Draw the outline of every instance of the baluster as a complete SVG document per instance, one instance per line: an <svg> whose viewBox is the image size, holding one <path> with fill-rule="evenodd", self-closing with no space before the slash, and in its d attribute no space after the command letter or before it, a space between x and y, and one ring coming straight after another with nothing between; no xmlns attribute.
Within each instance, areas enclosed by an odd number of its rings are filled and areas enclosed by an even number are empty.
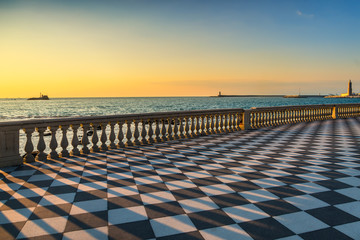
<svg viewBox="0 0 360 240"><path fill-rule="evenodd" d="M184 127L183 122L184 118L182 117L179 118L180 124L179 128L180 134L179 138L185 138L184 131Z"/></svg>
<svg viewBox="0 0 360 240"><path fill-rule="evenodd" d="M190 137L194 137L196 136L195 131L195 120L196 120L198 119L194 117L196 116L190 116L190 124L192 124L188 127L190 127Z"/></svg>
<svg viewBox="0 0 360 240"><path fill-rule="evenodd" d="M172 120L174 119L169 118L167 119L168 123L168 126L167 131L168 135L167 138L168 140L172 140L174 139L172 135L173 132L172 127Z"/></svg>
<svg viewBox="0 0 360 240"><path fill-rule="evenodd" d="M243 112L241 113L236 113L235 118L236 126L236 130L239 131L241 130L240 124L242 123L242 119L244 114L246 113Z"/></svg>
<svg viewBox="0 0 360 240"><path fill-rule="evenodd" d="M93 129L93 135L91 140L92 144L91 151L94 152L99 152L100 150L98 146L97 145L99 139L98 138L97 129L98 125L94 123L91 124L91 125Z"/></svg>
<svg viewBox="0 0 360 240"><path fill-rule="evenodd" d="M83 135L81 140L82 148L80 152L82 153L80 154L88 154L90 153L90 149L88 147L89 141L87 133L89 129L89 128L88 124L81 124L83 131Z"/></svg>
<svg viewBox="0 0 360 240"><path fill-rule="evenodd" d="M209 132L208 130L209 134L213 134L214 132L214 118L213 120L214 116L212 115L210 115L209 118Z"/></svg>
<svg viewBox="0 0 360 240"><path fill-rule="evenodd" d="M56 150L56 149L58 145L56 138L56 133L58 129L58 126L50 126L49 128L51 132L51 138L49 148L50 146L51 151L48 156L51 159L57 159L59 156Z"/></svg>
<svg viewBox="0 0 360 240"><path fill-rule="evenodd" d="M138 127L139 122L138 120L134 120L135 129L134 132L134 140L133 144L136 145L140 145L139 137L140 135Z"/></svg>
<svg viewBox="0 0 360 240"><path fill-rule="evenodd" d="M145 123L145 120L142 119L141 122L142 127L141 134L142 139L141 140L141 144L147 144L149 143L146 138L147 134Z"/></svg>
<svg viewBox="0 0 360 240"><path fill-rule="evenodd" d="M80 155L80 152L78 148L79 142L77 134L78 133L78 129L80 125L72 124L71 127L73 131L72 145L73 147L70 153L71 155L76 156Z"/></svg>
<svg viewBox="0 0 360 240"><path fill-rule="evenodd" d="M127 131L126 136L127 140L126 142L126 146L133 146L133 142L131 140L132 136L131 127L131 121L126 120L125 123L127 126Z"/></svg>
<svg viewBox="0 0 360 240"><path fill-rule="evenodd" d="M196 118L196 122L195 129L196 131L195 136L199 136L201 135L200 132L201 125L200 127L201 120L202 122L201 116L198 115Z"/></svg>
<svg viewBox="0 0 360 240"><path fill-rule="evenodd" d="M156 142L161 142L160 133L160 129L159 124L160 120L158 119L156 119L155 124L156 122L155 131L155 138Z"/></svg>
<svg viewBox="0 0 360 240"><path fill-rule="evenodd" d="M179 123L178 118L175 117L173 120L174 120L174 124L173 135L173 139L179 139L179 134L178 136L179 132Z"/></svg>
<svg viewBox="0 0 360 240"><path fill-rule="evenodd" d="M229 122L230 126L230 131L233 132L236 130L235 119L236 115L235 113L231 113L230 116L230 124Z"/></svg>
<svg viewBox="0 0 360 240"><path fill-rule="evenodd" d="M124 140L123 126L124 122L118 122L119 130L117 137L118 141L119 141L117 145L118 148L122 148L125 147Z"/></svg>
<svg viewBox="0 0 360 240"><path fill-rule="evenodd" d="M41 161L47 160L46 159L46 153L45 155L44 151L46 147L44 139L44 132L46 129L46 127L39 127L35 129L39 134L39 141L37 147L37 149L39 153L37 154L35 159Z"/></svg>
<svg viewBox="0 0 360 240"><path fill-rule="evenodd" d="M25 158L25 162L30 163L35 161L35 159L32 153L34 149L34 147L32 141L32 134L34 130L35 129L31 128L28 129L25 128L23 129L26 134L27 140L26 139L25 151L26 153Z"/></svg>
<svg viewBox="0 0 360 240"><path fill-rule="evenodd" d="M186 138L190 137L189 132L190 129L189 124L189 118L187 115L185 118L185 136Z"/></svg>
<svg viewBox="0 0 360 240"><path fill-rule="evenodd" d="M108 150L108 146L106 145L107 137L106 132L106 128L108 123L102 123L100 124L101 128L101 138L100 136L101 145L100 147L101 151L106 151Z"/></svg>
<svg viewBox="0 0 360 240"><path fill-rule="evenodd" d="M67 138L67 131L69 127L68 125L62 125L60 126L62 133L62 139L60 145L62 148L62 150L60 154L60 157L69 157L70 155L67 149L67 148L69 144Z"/></svg>
<svg viewBox="0 0 360 240"><path fill-rule="evenodd" d="M148 140L149 143L153 143L155 142L153 137L154 133L153 128L153 121L149 119L148 122L149 123L148 134L149 139Z"/></svg>
<svg viewBox="0 0 360 240"><path fill-rule="evenodd" d="M202 115L201 118L200 131L201 129L200 135L204 136L205 134L206 136L205 129L205 115Z"/></svg>
<svg viewBox="0 0 360 240"><path fill-rule="evenodd" d="M219 133L223 133L224 131L223 127L224 125L224 118L223 114L219 114L218 117L218 128L219 126L218 131Z"/></svg>
<svg viewBox="0 0 360 240"><path fill-rule="evenodd" d="M225 133L229 133L230 132L229 123L229 119L230 115L229 114L225 114L224 117L224 129Z"/></svg>
<svg viewBox="0 0 360 240"><path fill-rule="evenodd" d="M167 120L163 119L161 121L161 141L165 141L166 139L166 132L165 121Z"/></svg>
<svg viewBox="0 0 360 240"><path fill-rule="evenodd" d="M114 126L115 128L115 123L111 122L109 123L110 125L110 133L109 137L110 143L110 148L112 149L116 149L115 141L116 137L115 138L115 133Z"/></svg>

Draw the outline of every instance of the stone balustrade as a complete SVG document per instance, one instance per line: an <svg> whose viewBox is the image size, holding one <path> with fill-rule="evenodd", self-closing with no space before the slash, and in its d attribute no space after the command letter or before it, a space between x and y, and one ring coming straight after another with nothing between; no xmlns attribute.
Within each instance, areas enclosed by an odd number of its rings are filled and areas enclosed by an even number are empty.
<svg viewBox="0 0 360 240"><path fill-rule="evenodd" d="M186 111L134 114L104 116L55 118L31 120L0 122L0 167L4 166L17 165L23 162L33 162L36 160L45 160L48 158L54 159L85 154L130 146L148 144L161 142L169 140L181 139L217 133L226 133L239 130L243 119L243 109L218 109L216 110ZM25 153L22 157L19 153L19 131L23 133L25 140L23 152Z"/></svg>
<svg viewBox="0 0 360 240"><path fill-rule="evenodd" d="M0 122L0 167L20 164L24 162L32 162L39 160L54 159L85 154L130 146L156 143L171 140L188 138L205 135L268 127L319 120L355 117L360 116L360 104L333 104L327 105L286 106L276 107L253 108L248 110L240 109L227 109L184 111L118 115L106 116L55 118L31 120ZM24 137L24 144L20 144L20 131ZM19 148L23 145L23 150ZM24 153L22 157L20 152Z"/></svg>

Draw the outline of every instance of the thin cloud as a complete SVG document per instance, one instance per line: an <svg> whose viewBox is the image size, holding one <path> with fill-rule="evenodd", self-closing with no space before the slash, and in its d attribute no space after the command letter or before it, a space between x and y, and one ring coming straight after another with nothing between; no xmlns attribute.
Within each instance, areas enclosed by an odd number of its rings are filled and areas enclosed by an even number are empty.
<svg viewBox="0 0 360 240"><path fill-rule="evenodd" d="M310 19L314 17L314 14L308 14L301 12L303 11L297 10L296 13L298 16Z"/></svg>

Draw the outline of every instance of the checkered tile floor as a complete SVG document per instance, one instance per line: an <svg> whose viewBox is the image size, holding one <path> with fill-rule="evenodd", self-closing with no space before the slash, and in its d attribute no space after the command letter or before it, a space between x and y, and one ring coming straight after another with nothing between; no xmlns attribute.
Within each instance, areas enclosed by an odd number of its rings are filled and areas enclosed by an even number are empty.
<svg viewBox="0 0 360 240"><path fill-rule="evenodd" d="M360 119L341 119L282 126L275 128L231 133L117 150L74 158L28 164L15 168L2 169L2 176L0 180L0 239L51 239L150 239L341 239L360 239Z"/></svg>

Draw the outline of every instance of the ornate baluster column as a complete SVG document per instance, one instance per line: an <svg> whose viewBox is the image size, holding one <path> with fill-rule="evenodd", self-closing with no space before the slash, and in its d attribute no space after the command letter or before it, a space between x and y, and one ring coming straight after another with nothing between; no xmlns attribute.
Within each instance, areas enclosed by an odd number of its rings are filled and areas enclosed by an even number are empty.
<svg viewBox="0 0 360 240"><path fill-rule="evenodd" d="M72 145L73 147L70 153L71 155L76 156L80 155L80 152L78 148L79 142L77 134L78 133L78 129L80 125L74 124L72 124L71 127L73 131Z"/></svg>
<svg viewBox="0 0 360 240"><path fill-rule="evenodd" d="M107 137L106 132L106 128L108 124L109 123L102 123L100 124L101 128L101 138L100 136L101 145L100 147L101 151L106 151L108 150L108 146L106 145Z"/></svg>
<svg viewBox="0 0 360 240"><path fill-rule="evenodd" d="M119 130L117 137L118 141L119 141L117 145L117 147L122 148L124 148L125 147L124 140L123 126L124 122L118 122Z"/></svg>
<svg viewBox="0 0 360 240"><path fill-rule="evenodd" d="M139 124L139 120L134 120L134 127L135 125L134 134L134 139L133 144L136 145L140 145L139 137L140 135L138 126Z"/></svg>
<svg viewBox="0 0 360 240"><path fill-rule="evenodd" d="M175 117L174 120L174 129L173 134L174 132L174 137L172 138L177 139L181 138L179 136L179 121L177 117Z"/></svg>
<svg viewBox="0 0 360 240"><path fill-rule="evenodd" d="M69 143L68 142L67 135L67 131L69 127L68 125L61 125L62 137L62 139L60 145L62 148L62 150L60 154L60 157L69 157L70 155L67 149Z"/></svg>
<svg viewBox="0 0 360 240"><path fill-rule="evenodd" d="M156 142L161 142L160 133L160 129L159 124L160 120L158 119L157 119L155 121L155 138Z"/></svg>
<svg viewBox="0 0 360 240"><path fill-rule="evenodd" d="M172 140L174 139L172 135L173 132L172 127L172 120L174 119L169 118L167 119L168 123L167 131L168 137L167 135L167 140Z"/></svg>
<svg viewBox="0 0 360 240"><path fill-rule="evenodd" d="M196 122L194 122L198 120L197 119L195 116L191 116L190 119L191 126L190 124L189 128L190 126L190 137L194 137L196 136L195 131Z"/></svg>
<svg viewBox="0 0 360 240"><path fill-rule="evenodd" d="M110 124L110 133L109 137L110 143L110 148L112 149L116 149L115 140L116 139L115 134L115 129L114 131L115 123L113 122L108 123Z"/></svg>
<svg viewBox="0 0 360 240"><path fill-rule="evenodd" d="M97 133L97 129L98 125L99 124L93 123L91 125L93 129L93 135L91 140L92 144L91 151L94 152L99 152L100 150L97 144L99 140Z"/></svg>
<svg viewBox="0 0 360 240"><path fill-rule="evenodd" d="M36 157L35 159L41 161L47 160L46 159L47 155L44 152L44 151L46 147L44 139L44 132L46 129L46 127L39 127L35 129L39 134L39 141L37 147L37 149L39 152Z"/></svg>
<svg viewBox="0 0 360 240"><path fill-rule="evenodd" d="M35 159L32 153L34 149L34 147L32 141L32 133L34 132L34 128L25 128L23 129L26 134L27 140L26 139L25 150L26 153L25 158L25 162L30 163L35 161Z"/></svg>
<svg viewBox="0 0 360 240"><path fill-rule="evenodd" d="M131 127L131 121L126 120L125 123L127 126L127 131L126 136L127 140L126 142L126 146L133 146L133 142L131 140L132 136Z"/></svg>
<svg viewBox="0 0 360 240"><path fill-rule="evenodd" d="M211 134L215 133L214 129L215 127L214 121L214 117L215 116L211 115L209 117L209 128L210 126L208 133Z"/></svg>
<svg viewBox="0 0 360 240"><path fill-rule="evenodd" d="M201 120L200 131L201 129L200 135L204 136L205 134L206 136L205 129L205 122L206 124L205 119L205 115L203 115L201 116Z"/></svg>
<svg viewBox="0 0 360 240"><path fill-rule="evenodd" d="M155 142L153 137L154 133L153 128L153 121L149 119L148 122L149 123L148 134L149 139L148 140L149 143L153 143Z"/></svg>
<svg viewBox="0 0 360 240"><path fill-rule="evenodd" d="M190 137L189 130L190 130L189 123L189 118L187 115L185 118L185 134L184 134L186 138Z"/></svg>
<svg viewBox="0 0 360 240"><path fill-rule="evenodd" d="M89 125L87 124L81 124L83 131L83 135L81 141L82 145L81 154L88 154L90 153L90 149L88 147L89 141L87 133L89 129Z"/></svg>
<svg viewBox="0 0 360 240"><path fill-rule="evenodd" d="M161 122L162 123L161 126L161 141L166 141L166 129L165 124L166 120L164 119L162 119Z"/></svg>
<svg viewBox="0 0 360 240"><path fill-rule="evenodd" d="M180 123L179 130L179 138L185 138L184 131L184 127L183 122L184 118L182 117L179 118Z"/></svg>
<svg viewBox="0 0 360 240"><path fill-rule="evenodd" d="M56 133L59 127L60 126L50 126L49 128L51 132L51 138L49 148L50 146L51 151L48 156L48 158L53 159L57 159L59 156L56 150L56 149L58 145L56 138Z"/></svg>
<svg viewBox="0 0 360 240"><path fill-rule="evenodd" d="M141 122L142 127L141 134L142 139L141 140L141 144L147 144L149 143L147 139L146 140L147 132L145 124L145 120L142 119Z"/></svg>

